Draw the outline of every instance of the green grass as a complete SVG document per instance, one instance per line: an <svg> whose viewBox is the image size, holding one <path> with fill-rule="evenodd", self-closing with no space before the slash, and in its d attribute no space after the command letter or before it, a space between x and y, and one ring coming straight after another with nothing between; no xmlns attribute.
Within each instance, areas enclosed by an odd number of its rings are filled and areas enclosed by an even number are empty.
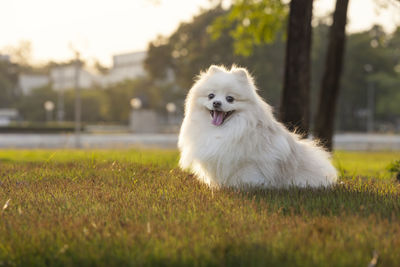
<svg viewBox="0 0 400 267"><path fill-rule="evenodd" d="M378 266L400 266L400 186L386 169L390 162L400 159L400 153L367 153L337 152L334 161L343 175L340 184L331 189L320 189L256 190L245 192L230 190L212 191L176 167L178 156L177 151L157 150L99 150L95 151L55 150L26 151L21 150L2 150L0 154L0 266L148 266L152 265L241 266L367 266L375 250L379 256ZM2 209L8 199L8 208Z"/></svg>
<svg viewBox="0 0 400 267"><path fill-rule="evenodd" d="M391 174L387 170L387 166L392 162L397 159L398 161L400 158L400 152L358 152L346 152L340 151L335 153L334 162L337 168L341 171L344 176L366 176L378 178L390 178Z"/></svg>

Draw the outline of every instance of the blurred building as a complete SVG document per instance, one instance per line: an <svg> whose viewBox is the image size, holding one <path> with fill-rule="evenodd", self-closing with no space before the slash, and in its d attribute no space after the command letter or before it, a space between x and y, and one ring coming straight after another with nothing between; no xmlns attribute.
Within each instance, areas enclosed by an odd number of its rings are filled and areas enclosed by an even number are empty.
<svg viewBox="0 0 400 267"><path fill-rule="evenodd" d="M10 62L10 56L5 54L0 54L0 61Z"/></svg>
<svg viewBox="0 0 400 267"><path fill-rule="evenodd" d="M34 89L48 85L50 82L48 75L34 74L20 74L18 78L18 87L23 95L29 95Z"/></svg>
<svg viewBox="0 0 400 267"><path fill-rule="evenodd" d="M96 84L98 77L87 70L86 70L81 66L78 67L74 64L66 64L51 68L50 73L50 79L54 90L62 90L71 89L75 87L76 79L78 74L78 84L80 88L89 88Z"/></svg>
<svg viewBox="0 0 400 267"><path fill-rule="evenodd" d="M125 80L131 80L143 77L146 77L147 73L143 65L147 52L144 51L113 55L113 65L106 74L96 74L85 68L82 65L78 67L78 83L80 88L91 88L95 85L107 86L121 82ZM77 66L73 62L52 67L49 72L49 75L31 74L24 73L19 75L19 88L24 95L31 94L32 90L50 84L54 90L64 90L71 89L75 87L77 71ZM157 81L159 83L170 83L175 80L175 76L172 70L167 70L167 74L165 80ZM0 55L0 60L9 60L9 57L5 55Z"/></svg>
<svg viewBox="0 0 400 267"><path fill-rule="evenodd" d="M106 75L99 77L99 83L104 86L117 83L126 80L131 79L135 79L146 76L146 72L143 66L144 61L146 57L146 52L130 52L132 53L119 54L113 56L113 65L109 72Z"/></svg>
<svg viewBox="0 0 400 267"><path fill-rule="evenodd" d="M76 79L76 75L78 74L78 84L80 88L90 88L97 83L98 77L92 73L80 66L77 72L76 65L72 64L63 64L51 68L48 75L44 74L37 74L23 73L19 74L18 79L18 87L20 91L23 95L29 95L34 89L42 87L51 84L54 90L64 90L71 89L75 88Z"/></svg>

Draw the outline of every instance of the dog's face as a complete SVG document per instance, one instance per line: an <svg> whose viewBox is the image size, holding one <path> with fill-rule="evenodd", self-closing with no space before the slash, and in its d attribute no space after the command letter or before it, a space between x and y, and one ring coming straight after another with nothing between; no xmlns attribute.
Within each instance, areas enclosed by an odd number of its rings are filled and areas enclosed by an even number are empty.
<svg viewBox="0 0 400 267"><path fill-rule="evenodd" d="M234 68L230 71L215 66L211 66L207 73L203 74L201 78L193 88L194 105L199 109L204 111L204 115L213 125L218 127L230 123L235 117L251 108L255 93L251 79L246 70L238 68Z"/></svg>

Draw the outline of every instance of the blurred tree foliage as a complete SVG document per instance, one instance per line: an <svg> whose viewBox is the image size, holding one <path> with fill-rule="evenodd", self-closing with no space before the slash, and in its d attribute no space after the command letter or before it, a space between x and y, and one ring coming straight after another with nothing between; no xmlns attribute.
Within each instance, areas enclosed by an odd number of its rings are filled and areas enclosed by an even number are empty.
<svg viewBox="0 0 400 267"><path fill-rule="evenodd" d="M285 45L284 40L284 29L278 30L274 39L271 43L252 46L252 53L247 56L235 54L235 41L230 32L235 30L235 25L223 29L219 39L212 38L212 28L215 20L221 16L229 14L229 10L225 10L218 6L210 10L204 10L190 22L181 24L177 30L169 36L159 37L149 45L145 66L149 77L136 80L129 80L104 88L97 87L82 91L83 121L87 122L126 123L129 117L131 97L139 97L144 102L144 108L151 108L165 114L165 104L171 101L175 102L182 112L183 101L187 92L193 83L194 77L211 64L223 64L229 66L234 63L248 68L255 77L259 92L274 108L279 108L282 86ZM377 122L382 124L394 122L400 118L400 27L392 34L385 33L378 25L367 31L352 34L348 36L344 61L344 67L341 85L342 89L338 104L337 129L344 131L361 131L366 129L366 119L362 112L367 106L367 84L372 83L375 89L376 117ZM17 107L25 120L45 121L44 101L51 100L57 104L57 94L49 87L36 89L30 95L19 97L17 87L17 76L21 66L4 61L0 63L0 108L9 107ZM329 27L325 18L315 24L313 31L311 96L311 109L315 116L316 104L324 63ZM74 91L65 92L66 119L73 120L73 103ZM176 83L167 80L172 72L176 78ZM371 65L372 71L366 72L365 65Z"/></svg>
<svg viewBox="0 0 400 267"><path fill-rule="evenodd" d="M141 99L143 104L142 107L161 111L165 111L165 105L162 99L175 98L174 94L170 94L171 89L171 85L156 86L152 81L146 78L132 80L127 80L104 88L98 87L81 90L82 112L82 121L90 123L100 122L107 123L127 123L131 109L130 102L131 99L137 97ZM45 111L43 106L45 101L53 101L57 106L57 92L53 90L50 86L34 89L31 94L23 97L20 101L16 102L16 106L25 120L34 121L41 121L45 120ZM74 120L74 105L75 93L73 89L64 91L65 120L70 121Z"/></svg>
<svg viewBox="0 0 400 267"><path fill-rule="evenodd" d="M235 41L234 37L235 27L239 22L231 24L230 28L221 27L219 39L213 38L215 22L229 17L230 11L218 7L214 9L205 11L188 23L183 23L170 37L159 37L149 45L148 55L145 65L152 79L160 79L164 78L168 69L172 70L176 74L178 84L183 92L187 92L193 83L193 79L200 71L205 69L211 64L219 64L230 65L234 63L248 68L255 77L262 96L276 108L279 108L283 75L284 49L284 27L277 31L274 40L268 44L263 43L251 46L251 53L246 56L235 54ZM367 106L367 87L369 82L373 82L375 86L376 98L376 119L384 121L392 121L399 116L394 113L399 106L395 100L397 96L398 88L399 74L395 69L399 70L400 40L400 29L392 34L387 34L378 26L374 26L371 30L363 32L350 34L347 41L341 85L342 89L339 98L336 128L345 131L355 131L366 130L366 118L362 115ZM316 25L313 30L311 97L311 118L314 118L324 65L329 28L327 17L316 21ZM370 74L364 70L367 64L373 66L373 70Z"/></svg>
<svg viewBox="0 0 400 267"><path fill-rule="evenodd" d="M18 76L19 70L19 66L6 60L0 60L0 108L5 108L12 107L17 100L19 93L17 89Z"/></svg>
<svg viewBox="0 0 400 267"><path fill-rule="evenodd" d="M344 61L344 70L341 85L343 89L339 98L338 117L338 123L337 128L345 130L366 130L366 122L365 111L367 107L367 89L370 82L375 89L376 116L378 120L394 120L393 110L385 108L392 106L398 106L395 101L397 95L399 91L398 83L399 79L398 65L400 64L400 52L399 48L400 32L400 27L392 34L386 34L380 26L374 26L368 31L352 34L348 36L347 45ZM381 109L384 105L385 109Z"/></svg>
<svg viewBox="0 0 400 267"><path fill-rule="evenodd" d="M55 91L49 86L39 88L35 89L30 95L23 97L15 104L24 120L31 121L45 121L46 117L46 113L44 107L44 103L47 101L51 101L56 104L57 96Z"/></svg>
<svg viewBox="0 0 400 267"><path fill-rule="evenodd" d="M20 40L18 44L15 46L8 46L3 49L5 53L11 56L12 62L16 63L22 67L29 67L32 60L32 45L30 41L28 40Z"/></svg>
<svg viewBox="0 0 400 267"><path fill-rule="evenodd" d="M332 18L333 22L329 30L327 52L326 51L324 71L321 83L321 88L319 94L318 108L316 114L313 134L327 150L332 151L333 145L333 139L338 98L340 94L340 83L343 67L343 61L345 54L347 15L349 0L337 0Z"/></svg>
<svg viewBox="0 0 400 267"><path fill-rule="evenodd" d="M234 28L223 28L219 38L216 39L212 37L212 27L215 20L229 13L218 5L215 9L207 10L195 17L188 23L182 23L176 31L169 37L159 37L149 45L148 54L145 65L151 79L158 80L164 79L168 70L172 70L175 75L178 87L182 93L182 99L193 83L194 78L200 71L208 68L210 64L223 64L228 66L234 64L241 66L247 67L255 77L260 90L260 94L271 103L275 104L279 103L281 82L283 73L283 61L284 49L283 36L282 32L275 33L278 37L274 42L254 47L252 53L247 57L240 55L234 54L234 39L229 33Z"/></svg>
<svg viewBox="0 0 400 267"><path fill-rule="evenodd" d="M235 0L230 10L223 15L218 17L211 26L210 31L214 40L221 38L222 35L228 28L230 37L234 40L233 44L235 53L240 55L247 56L251 55L255 47L263 44L270 43L276 40L278 33L283 29L288 12L288 6L283 4L281 0L268 0L264 1L252 0Z"/></svg>
<svg viewBox="0 0 400 267"><path fill-rule="evenodd" d="M113 118L109 114L109 102L105 93L100 90L96 89L84 90L81 91L82 115L82 120L89 123L107 121ZM68 121L74 121L75 97L75 90L69 90L64 93L65 109L65 119Z"/></svg>

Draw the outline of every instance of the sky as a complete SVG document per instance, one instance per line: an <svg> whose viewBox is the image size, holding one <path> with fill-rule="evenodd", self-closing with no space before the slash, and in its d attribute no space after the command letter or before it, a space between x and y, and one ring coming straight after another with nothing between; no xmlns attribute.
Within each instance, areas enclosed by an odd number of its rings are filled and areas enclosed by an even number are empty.
<svg viewBox="0 0 400 267"><path fill-rule="evenodd" d="M49 60L58 61L64 61L72 58L74 54L73 49L79 50L85 60L98 60L103 64L107 66L111 65L112 55L121 53L146 50L148 43L153 40L159 35L167 36L173 32L182 21L190 21L193 16L199 13L200 9L210 6L210 0L83 0L12 0L0 2L1 13L0 18L0 53L6 51L7 47L16 46L23 40L29 40L32 45L32 63L42 63ZM382 24L387 31L393 31L396 25L400 25L399 10L389 9L378 13L374 0L350 0L348 32L354 32L364 30L377 23ZM334 7L336 0L314 0L314 16L321 16L331 13Z"/></svg>

